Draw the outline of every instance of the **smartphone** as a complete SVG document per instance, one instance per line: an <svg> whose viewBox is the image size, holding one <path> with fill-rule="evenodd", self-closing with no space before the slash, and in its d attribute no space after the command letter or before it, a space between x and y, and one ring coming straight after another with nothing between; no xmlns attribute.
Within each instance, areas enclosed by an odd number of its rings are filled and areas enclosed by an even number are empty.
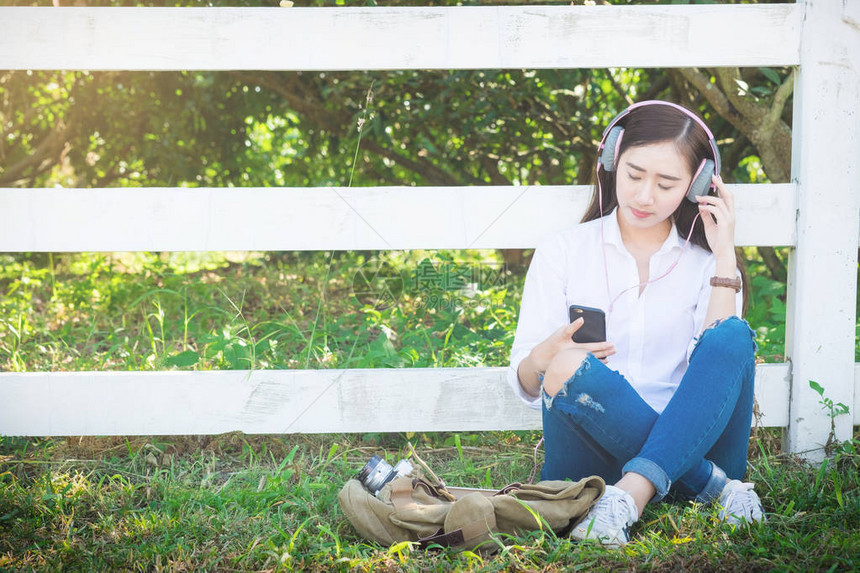
<svg viewBox="0 0 860 573"><path fill-rule="evenodd" d="M569 317L571 323L580 317L584 319L584 324L572 335L572 341L580 343L601 342L606 340L605 312L600 309L591 307L576 305L569 306Z"/></svg>

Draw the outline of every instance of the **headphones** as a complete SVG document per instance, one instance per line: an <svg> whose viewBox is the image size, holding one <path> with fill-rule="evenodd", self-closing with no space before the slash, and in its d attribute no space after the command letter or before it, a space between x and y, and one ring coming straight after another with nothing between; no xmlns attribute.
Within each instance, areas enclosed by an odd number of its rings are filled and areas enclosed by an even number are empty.
<svg viewBox="0 0 860 573"><path fill-rule="evenodd" d="M605 129L600 143L598 147L598 168L602 166L605 172L615 172L621 143L625 129L617 124L632 111L638 108L650 105L665 105L679 110L702 127L707 135L713 154L713 159L703 159L694 175L690 186L686 194L688 200L696 204L698 196L706 195L713 188L712 177L720 172L720 156L714 136L704 122L696 115L682 106L669 102L658 100L649 100L633 104L614 118Z"/></svg>

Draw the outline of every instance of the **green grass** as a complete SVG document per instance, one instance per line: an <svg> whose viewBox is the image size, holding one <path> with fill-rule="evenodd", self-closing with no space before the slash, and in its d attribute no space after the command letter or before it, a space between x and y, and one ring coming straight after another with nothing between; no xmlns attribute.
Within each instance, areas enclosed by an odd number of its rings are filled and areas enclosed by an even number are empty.
<svg viewBox="0 0 860 573"><path fill-rule="evenodd" d="M860 567L860 442L847 443L836 457L818 469L769 450L774 436L765 431L754 443L748 478L756 482L770 520L766 524L737 529L716 522L714 508L681 503L650 505L634 531L635 541L622 550L610 550L591 543L577 543L538 532L527 537L506 539L503 551L493 554L380 547L357 537L336 503L337 491L373 453L385 453L391 462L405 451L406 436L396 434L254 437L235 434L213 437L111 438L0 440L0 569L95 571L110 570L188 570L243 571L282 570L429 571L468 570L565 571L571 570L848 571ZM538 435L529 431L462 435L434 434L416 436L422 456L450 485L497 486L526 478L532 469L532 449Z"/></svg>
<svg viewBox="0 0 860 573"><path fill-rule="evenodd" d="M79 254L53 258L0 255L0 370L13 371L314 368L505 365L514 332L523 274L506 271L494 250L459 253L455 263L451 254L395 253L303 253L121 254ZM396 275L396 305L382 298L355 296L361 271L383 260L387 271ZM478 282L471 291L463 290L457 278Z"/></svg>

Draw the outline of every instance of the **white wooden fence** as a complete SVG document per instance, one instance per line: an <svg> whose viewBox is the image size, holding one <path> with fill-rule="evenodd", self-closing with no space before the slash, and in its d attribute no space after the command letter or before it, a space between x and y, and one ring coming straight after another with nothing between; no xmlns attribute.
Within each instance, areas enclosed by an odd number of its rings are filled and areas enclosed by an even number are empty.
<svg viewBox="0 0 860 573"><path fill-rule="evenodd" d="M828 439L830 420L807 381L818 381L832 400L849 405L851 413L836 418L837 438L847 440L860 408L859 371L854 362L860 139L860 2L808 0L795 4L599 7L571 6L416 8L0 8L0 69L175 70L327 70L753 66L796 66L792 183L777 185L737 185L738 243L744 245L786 245L791 247L787 354L789 363L758 366L756 391L766 426L785 427L791 451L814 451ZM528 187L270 189L0 189L0 252L163 250L285 250L533 247L541 236L580 218L589 190L578 186ZM238 430L250 433L480 430L540 428L539 416L519 403L505 383L505 368L435 369L25 373L0 373L0 435L207 434ZM541 225L517 225L522 220L541 221ZM421 409L411 409L420 393Z"/></svg>

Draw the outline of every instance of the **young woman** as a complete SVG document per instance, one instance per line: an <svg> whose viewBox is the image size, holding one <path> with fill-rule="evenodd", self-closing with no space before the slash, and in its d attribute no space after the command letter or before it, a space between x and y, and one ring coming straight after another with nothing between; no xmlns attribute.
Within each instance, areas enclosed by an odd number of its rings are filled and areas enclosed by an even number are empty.
<svg viewBox="0 0 860 573"><path fill-rule="evenodd" d="M612 484L584 521L570 533L577 539L594 538L614 547L629 542L629 527L637 521L647 503L663 499L667 495L721 505L720 517L734 523L764 520L760 501L749 483L739 482L745 473L752 412L755 345L751 329L740 317L743 301L734 243L734 198L719 177L719 154L712 134L697 116L673 103L653 101L633 105L609 124L599 147L596 191L582 223L547 237L537 247L527 275L509 373L510 385L527 404L542 411L546 453L541 479L574 479L597 474ZM571 304L603 309L606 319L606 341L578 343L571 339L584 320L567 323Z"/></svg>

